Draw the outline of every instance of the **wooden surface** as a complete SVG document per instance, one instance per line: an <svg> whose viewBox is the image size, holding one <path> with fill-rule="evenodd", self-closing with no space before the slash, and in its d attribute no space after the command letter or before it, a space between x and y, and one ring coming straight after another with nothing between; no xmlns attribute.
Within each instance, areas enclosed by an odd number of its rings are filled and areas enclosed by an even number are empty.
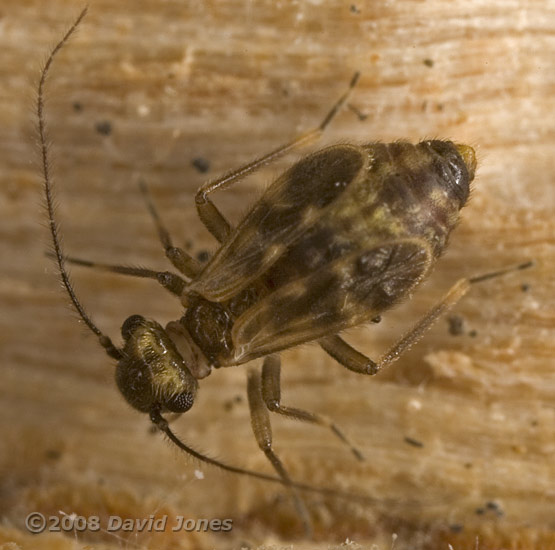
<svg viewBox="0 0 555 550"><path fill-rule="evenodd" d="M148 419L127 407L113 383L113 365L69 308L51 261L43 256L49 245L41 194L33 104L40 63L83 5L78 0L4 1L0 7L0 425L0 542L14 542L2 548L224 548L259 547L329 548L351 540L343 548L442 548L489 548L555 548L555 221L555 1L408 1L250 2L246 0L92 2L83 26L55 62L47 93L47 110L60 219L67 252L96 260L168 269L136 185L144 177L176 241L196 253L216 247L196 217L192 195L203 181L265 152L318 123L357 69L363 74L351 102L368 117L362 121L346 109L327 134L323 143L444 137L476 146L480 164L471 200L446 255L427 284L379 325L351 332L348 339L375 359L458 278L534 258L535 268L475 287L453 312L463 319L463 334L453 336L445 319L396 364L373 380L343 370L316 347L308 346L284 354L283 402L333 416L363 451L367 460L360 464L324 429L274 418L275 447L294 479L376 498L374 504L306 495L315 526L315 543L302 539L287 492L279 487L226 474L190 461L149 429ZM216 372L202 383L196 406L174 425L188 443L228 462L261 471L271 471L251 436L245 395L245 369ZM117 340L122 320L135 312L166 322L181 315L179 304L153 283L74 268L73 277L78 294L98 325ZM112 532L29 535L23 520L31 510L50 515L70 514L148 518L149 514L234 520L231 533ZM292 156L265 170L215 200L235 222ZM210 171L202 175L191 163L196 157L210 161Z"/></svg>

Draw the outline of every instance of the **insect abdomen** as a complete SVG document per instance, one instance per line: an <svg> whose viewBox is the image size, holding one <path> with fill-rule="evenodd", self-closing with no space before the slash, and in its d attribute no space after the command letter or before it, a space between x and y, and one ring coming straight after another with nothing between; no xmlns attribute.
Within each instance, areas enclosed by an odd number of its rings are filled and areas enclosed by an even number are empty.
<svg viewBox="0 0 555 550"><path fill-rule="evenodd" d="M449 142L429 141L414 145L403 142L388 144L370 144L361 149L371 157L368 166L322 214L313 225L305 230L261 277L269 292L241 316L234 324L232 337L236 348L236 361L241 362L288 347L325 336L365 322L402 300L427 274L433 262L444 250L450 232L457 223L459 210L466 202L475 165L474 155L470 148Z"/></svg>
<svg viewBox="0 0 555 550"><path fill-rule="evenodd" d="M459 211L466 202L472 175L453 142L427 141L415 145L405 142L369 144L364 147L372 159L367 177L361 181L339 202L333 215L342 220L340 227L351 221L353 235L359 236L370 246L393 239L408 238L421 238L431 247L435 258L439 257L445 248L449 234L458 221Z"/></svg>
<svg viewBox="0 0 555 550"><path fill-rule="evenodd" d="M266 273L265 281L273 289L323 269L332 262L358 251L362 257L366 250L401 239L420 239L432 249L435 259L445 248L449 234L457 222L461 202L451 188L454 184L452 170L462 171L461 190L468 189L470 179L463 160L451 142L423 142L416 145L405 142L388 144L371 144L364 147L371 159L366 176L353 182L322 217L302 234L290 248ZM444 155L453 155L447 159L433 149L430 144L438 144ZM459 163L454 168L450 167L453 162Z"/></svg>

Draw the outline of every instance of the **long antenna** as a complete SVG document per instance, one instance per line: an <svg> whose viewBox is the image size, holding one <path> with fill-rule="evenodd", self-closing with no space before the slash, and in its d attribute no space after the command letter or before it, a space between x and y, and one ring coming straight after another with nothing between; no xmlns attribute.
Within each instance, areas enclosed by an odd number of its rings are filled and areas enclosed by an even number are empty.
<svg viewBox="0 0 555 550"><path fill-rule="evenodd" d="M38 88L37 105L37 112L42 162L44 189L50 229L56 262L64 286L76 311L87 326L98 338L101 345L110 356L119 360L122 356L121 351L115 347L110 338L99 329L86 312L77 297L64 264L64 256L58 232L58 226L55 219L55 212L53 196L53 185L49 167L46 125L44 114L44 89L49 70L56 55L75 31L87 13L88 8L86 6L61 40L57 43L51 52L42 70Z"/></svg>
<svg viewBox="0 0 555 550"><path fill-rule="evenodd" d="M282 485L286 487L292 487L302 491L311 492L335 498L341 498L362 503L375 505L378 504L399 505L399 501L387 499L380 499L373 497L341 490L323 487L319 487L304 483L295 481L286 484L282 478L271 475L230 465L210 457L199 452L182 442L170 428L166 419L164 419L158 410L150 411L150 418L154 425L161 431L179 448L200 461L229 472L252 477L261 480ZM402 505L415 505L412 501L406 501Z"/></svg>

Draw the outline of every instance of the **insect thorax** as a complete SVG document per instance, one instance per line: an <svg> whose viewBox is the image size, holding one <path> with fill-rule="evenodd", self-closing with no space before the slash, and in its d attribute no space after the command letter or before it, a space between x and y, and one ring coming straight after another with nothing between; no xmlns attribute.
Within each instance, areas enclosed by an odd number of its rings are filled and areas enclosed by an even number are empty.
<svg viewBox="0 0 555 550"><path fill-rule="evenodd" d="M217 368L224 365L230 361L234 351L234 344L232 338L232 331L235 320L257 301L261 295L267 294L267 290L260 286L259 292L253 286L241 291L230 300L222 303L209 301L200 296L195 296L190 299L190 304L180 322L196 345L201 350L209 365Z"/></svg>

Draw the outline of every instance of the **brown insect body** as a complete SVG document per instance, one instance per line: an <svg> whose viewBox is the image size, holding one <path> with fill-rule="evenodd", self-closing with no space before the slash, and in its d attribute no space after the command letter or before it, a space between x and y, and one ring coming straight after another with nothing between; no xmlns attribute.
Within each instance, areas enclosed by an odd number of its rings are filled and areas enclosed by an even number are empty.
<svg viewBox="0 0 555 550"><path fill-rule="evenodd" d="M320 150L300 160L274 182L223 244L203 270L184 290L186 312L179 322L170 323L166 334L157 323L135 316L126 322L122 331L126 342L126 355L117 372L118 386L131 404L143 411L149 410L148 400L137 404L137 395L146 395L145 368L160 392L164 380L169 384L160 402L165 410L186 411L192 404L197 385L195 378L207 376L210 368L237 365L300 344L338 333L347 328L367 322L403 299L425 276L446 247L449 234L457 223L460 209L465 205L476 164L474 153L470 147L445 141L427 141L414 145L406 142L368 144L363 146L339 145ZM129 359L134 357L136 367L129 368ZM139 388L137 380L144 381L145 388ZM140 338L132 334L137 328Z"/></svg>
<svg viewBox="0 0 555 550"><path fill-rule="evenodd" d="M422 279L445 248L449 234L458 221L458 213L466 202L476 166L472 149L443 141L430 141L414 145L404 142L360 146L340 145L321 150L301 160L274 182L189 288L199 294L181 321L213 366L236 365L367 322L405 297Z"/></svg>

